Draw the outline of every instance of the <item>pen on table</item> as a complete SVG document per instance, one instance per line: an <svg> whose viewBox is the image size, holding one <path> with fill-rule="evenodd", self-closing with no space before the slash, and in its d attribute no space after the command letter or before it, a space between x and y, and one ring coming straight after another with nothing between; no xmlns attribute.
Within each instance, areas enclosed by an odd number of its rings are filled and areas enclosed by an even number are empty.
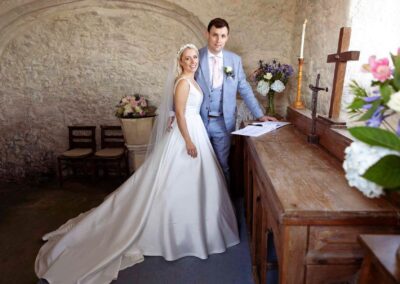
<svg viewBox="0 0 400 284"><path fill-rule="evenodd" d="M249 124L252 126L258 126L262 127L264 125L260 124Z"/></svg>

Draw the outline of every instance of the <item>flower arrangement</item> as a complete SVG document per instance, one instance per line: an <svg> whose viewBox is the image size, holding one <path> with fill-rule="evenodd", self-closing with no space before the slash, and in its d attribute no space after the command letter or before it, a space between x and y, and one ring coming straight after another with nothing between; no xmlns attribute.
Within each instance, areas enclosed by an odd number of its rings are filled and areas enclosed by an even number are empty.
<svg viewBox="0 0 400 284"><path fill-rule="evenodd" d="M386 190L400 190L400 121L399 117L400 111L400 47L396 55L391 55L394 68L390 67L388 58L378 59L374 56L369 57L369 63L363 66L364 70L371 73L374 79L371 83L371 89L367 90L354 81L350 85L350 90L355 96L352 102L348 107L348 111L353 114L360 121L365 121L366 126L357 126L348 129L355 140L345 151L345 160L343 165L349 185L357 188L365 195L370 198L382 196ZM387 121L389 117L397 121L397 130Z"/></svg>
<svg viewBox="0 0 400 284"><path fill-rule="evenodd" d="M135 95L131 96L130 95L122 97L120 101L116 107L115 115L119 118L135 118L146 117L155 115L156 107L150 106L147 100L142 96L138 94L134 94Z"/></svg>
<svg viewBox="0 0 400 284"><path fill-rule="evenodd" d="M275 114L273 97L275 93L279 93L283 92L288 81L289 77L293 75L294 71L291 65L286 64L282 64L278 61L274 59L271 63L264 63L261 59L259 62L259 68L253 72L252 76L252 81L257 82L257 92L264 96L268 96L268 103L267 114L271 115Z"/></svg>

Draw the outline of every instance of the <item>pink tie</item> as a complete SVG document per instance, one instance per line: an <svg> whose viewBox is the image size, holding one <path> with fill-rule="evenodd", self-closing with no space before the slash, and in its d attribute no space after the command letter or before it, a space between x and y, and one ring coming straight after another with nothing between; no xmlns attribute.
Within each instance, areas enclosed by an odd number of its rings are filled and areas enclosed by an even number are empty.
<svg viewBox="0 0 400 284"><path fill-rule="evenodd" d="M221 85L220 76L219 64L219 60L218 58L214 56L213 59L213 69L212 84L213 88L219 87Z"/></svg>

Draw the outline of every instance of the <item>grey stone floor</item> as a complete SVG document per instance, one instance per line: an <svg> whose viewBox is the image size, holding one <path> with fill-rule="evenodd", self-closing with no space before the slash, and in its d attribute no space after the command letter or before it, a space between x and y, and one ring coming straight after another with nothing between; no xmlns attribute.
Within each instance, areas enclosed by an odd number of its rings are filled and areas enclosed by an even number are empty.
<svg viewBox="0 0 400 284"><path fill-rule="evenodd" d="M115 180L111 181L91 182L78 180L66 182L63 188L59 187L57 182L50 182L40 185L14 184L0 184L0 283L14 284L36 283L37 279L33 269L36 255L42 244L41 238L44 234L57 228L67 220L101 203L104 197L118 186L119 182Z"/></svg>
<svg viewBox="0 0 400 284"><path fill-rule="evenodd" d="M0 184L0 283L15 283L19 284L30 283L38 283L33 269L35 257L42 243L41 236L57 228L67 220L101 203L104 197L118 187L121 181L115 180L102 180L97 182L80 180L66 182L63 188L59 187L56 181L49 181L41 185L13 184ZM239 211L238 215L241 216L241 244L229 249L225 253L210 256L208 260L202 260L192 257L187 257L170 263L159 257L146 257L145 261L121 272L115 284L130 283L230 283L252 284L251 267L246 231L244 224L243 212Z"/></svg>

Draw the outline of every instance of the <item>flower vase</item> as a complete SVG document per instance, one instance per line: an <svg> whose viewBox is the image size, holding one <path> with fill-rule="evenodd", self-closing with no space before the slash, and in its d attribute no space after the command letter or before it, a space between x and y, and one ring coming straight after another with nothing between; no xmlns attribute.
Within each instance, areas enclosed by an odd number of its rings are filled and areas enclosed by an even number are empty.
<svg viewBox="0 0 400 284"><path fill-rule="evenodd" d="M276 114L275 111L274 98L275 92L269 92L267 96L268 96L267 104L266 113L268 116L274 116Z"/></svg>
<svg viewBox="0 0 400 284"><path fill-rule="evenodd" d="M153 126L155 117L143 117L139 118L128 118L130 119L121 118L120 120L125 141L129 153L129 157L130 171L132 172L137 170L144 161Z"/></svg>
<svg viewBox="0 0 400 284"><path fill-rule="evenodd" d="M142 117L140 118L121 118L120 120L125 141L126 145L145 145L148 143L151 133L155 117Z"/></svg>

